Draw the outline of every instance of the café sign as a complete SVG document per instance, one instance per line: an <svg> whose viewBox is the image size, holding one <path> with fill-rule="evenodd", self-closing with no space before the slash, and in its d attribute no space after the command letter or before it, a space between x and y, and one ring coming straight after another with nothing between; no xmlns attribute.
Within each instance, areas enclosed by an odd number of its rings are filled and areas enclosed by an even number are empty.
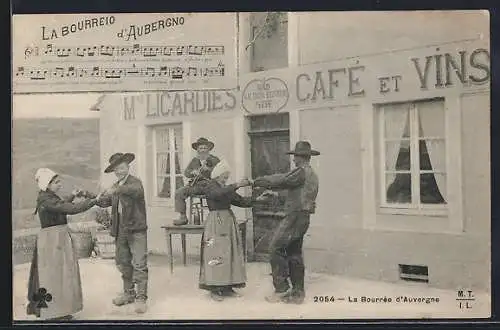
<svg viewBox="0 0 500 330"><path fill-rule="evenodd" d="M491 75L489 46L484 42L480 41L469 44L463 43L458 45L425 47L415 50L404 50L392 52L389 57L385 54L367 57L350 58L326 62L303 65L293 68L284 68L248 74L244 79L241 104L243 109L250 114L263 114L300 108L300 109L326 107L353 102L360 102L359 98L367 98L373 103L397 102L417 98L421 99L434 97L455 91L483 89L488 87Z"/></svg>
<svg viewBox="0 0 500 330"><path fill-rule="evenodd" d="M278 112L286 106L290 96L286 82L278 78L270 77L271 78L255 79L250 81L243 90L242 97L242 107L249 113L263 113L261 112L273 113Z"/></svg>

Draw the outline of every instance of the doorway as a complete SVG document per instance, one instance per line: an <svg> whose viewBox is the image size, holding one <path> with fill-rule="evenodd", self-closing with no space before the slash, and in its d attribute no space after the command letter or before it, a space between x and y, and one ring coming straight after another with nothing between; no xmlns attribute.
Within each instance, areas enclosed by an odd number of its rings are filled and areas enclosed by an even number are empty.
<svg viewBox="0 0 500 330"><path fill-rule="evenodd" d="M250 138L251 152L251 170L253 179L260 176L281 173L287 173L290 169L290 158L286 153L290 147L289 116L287 112L283 114L262 115L249 117L249 129L248 133ZM286 196L286 191L279 191L279 196L268 203L253 207L253 224L254 254L256 261L267 261L268 257L269 243L276 228L285 215L284 211L284 207ZM255 196L260 194L264 189L253 189L253 195Z"/></svg>

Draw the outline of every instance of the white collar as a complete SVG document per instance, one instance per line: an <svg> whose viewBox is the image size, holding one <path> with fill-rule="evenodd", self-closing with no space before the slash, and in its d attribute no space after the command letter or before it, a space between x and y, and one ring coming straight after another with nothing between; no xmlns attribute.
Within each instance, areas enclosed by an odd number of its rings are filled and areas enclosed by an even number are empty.
<svg viewBox="0 0 500 330"><path fill-rule="evenodd" d="M125 177L118 181L119 186L120 185L124 183L128 178L130 174L127 174Z"/></svg>

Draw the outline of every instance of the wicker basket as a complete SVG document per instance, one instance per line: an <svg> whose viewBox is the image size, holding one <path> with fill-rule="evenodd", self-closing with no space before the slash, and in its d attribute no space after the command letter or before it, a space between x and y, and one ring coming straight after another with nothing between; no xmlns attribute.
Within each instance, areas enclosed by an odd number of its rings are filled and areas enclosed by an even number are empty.
<svg viewBox="0 0 500 330"><path fill-rule="evenodd" d="M76 253L78 258L89 258L91 255L93 248L93 241L92 236L90 232L84 231L86 232L71 232L71 235Z"/></svg>
<svg viewBox="0 0 500 330"><path fill-rule="evenodd" d="M113 259L115 256L115 241L113 237L108 234L110 233L106 230L101 230L96 232L96 242L97 254L100 258L105 259Z"/></svg>

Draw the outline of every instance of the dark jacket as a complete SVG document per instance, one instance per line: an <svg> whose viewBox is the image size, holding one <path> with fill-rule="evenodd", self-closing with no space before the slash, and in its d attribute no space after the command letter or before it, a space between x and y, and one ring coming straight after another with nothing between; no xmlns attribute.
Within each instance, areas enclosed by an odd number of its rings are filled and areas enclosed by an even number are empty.
<svg viewBox="0 0 500 330"><path fill-rule="evenodd" d="M206 198L209 210L226 210L230 209L231 205L239 207L247 208L252 207L255 201L252 197L244 197L238 194L236 191L238 188L233 184L224 186L220 184L215 180L212 179L203 184L201 189Z"/></svg>
<svg viewBox="0 0 500 330"><path fill-rule="evenodd" d="M211 173L214 167L220 162L219 158L211 154L209 154L207 158L207 169L201 171L201 175L203 179L210 179L211 177ZM190 162L184 172L185 177L186 177L192 180L197 176L192 173L194 170L198 170L202 166L201 161L198 157L194 157Z"/></svg>
<svg viewBox="0 0 500 330"><path fill-rule="evenodd" d="M117 238L119 226L123 226L123 229L128 232L135 232L147 230L147 226L146 209L144 191L142 183L137 177L130 175L122 185L116 183L112 186L117 189L113 195L102 196L97 205L101 207L107 207L111 206L112 210L110 235ZM119 218L119 200L122 205L123 214Z"/></svg>
<svg viewBox="0 0 500 330"><path fill-rule="evenodd" d="M311 166L308 164L304 166L296 168L288 173L282 174L277 174L259 177L254 180L254 186L278 190L287 190L288 192L285 204L285 209L287 213L295 211L307 211L314 214L316 206L316 198L318 194L319 186L318 178Z"/></svg>
<svg viewBox="0 0 500 330"><path fill-rule="evenodd" d="M86 211L97 204L95 199L88 199L79 203L72 203L74 196L72 195L64 199L63 199L53 192L49 190L47 191L40 191L37 200L37 206L35 212L39 214L41 228L67 224L67 215L71 215L81 213Z"/></svg>

